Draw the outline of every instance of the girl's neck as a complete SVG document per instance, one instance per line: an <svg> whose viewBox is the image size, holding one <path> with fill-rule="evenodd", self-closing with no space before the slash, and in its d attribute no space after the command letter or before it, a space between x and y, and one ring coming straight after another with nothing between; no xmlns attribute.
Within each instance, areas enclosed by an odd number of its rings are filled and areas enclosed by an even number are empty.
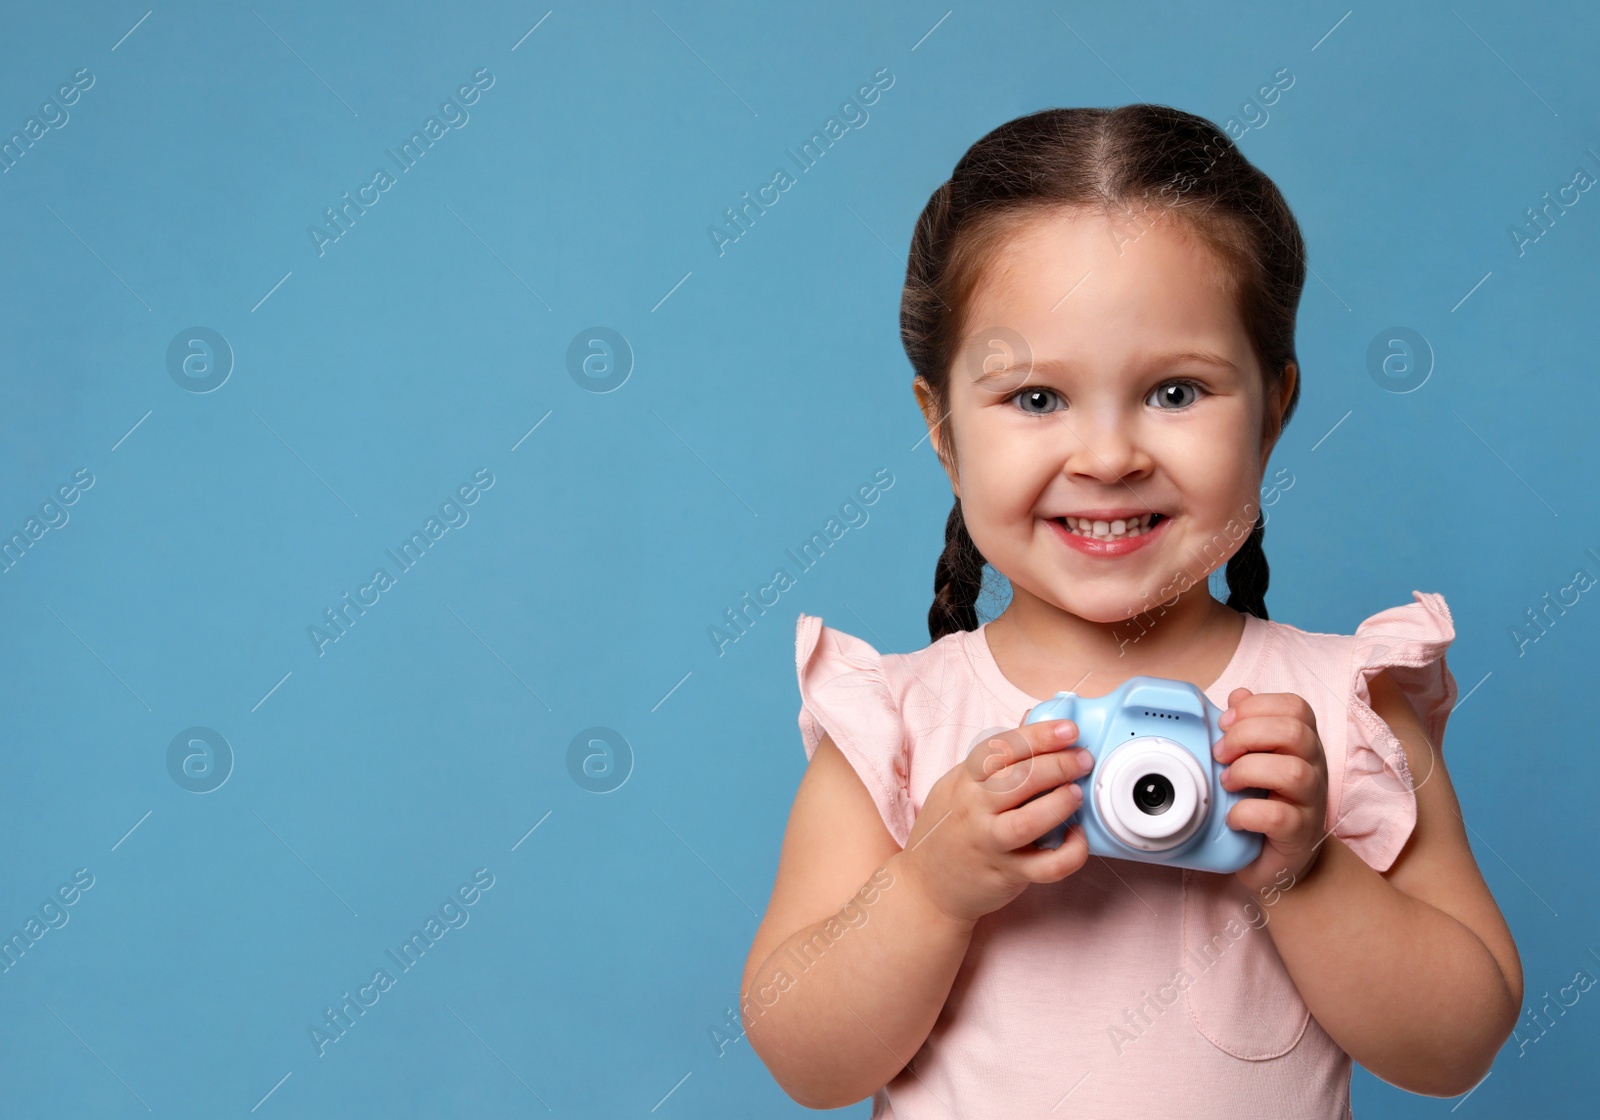
<svg viewBox="0 0 1600 1120"><path fill-rule="evenodd" d="M1239 645L1244 630L1245 616L1212 598L1205 582L1199 582L1163 609L1160 605L1128 619L1110 623L1094 622L1058 608L1013 585L1012 604L986 628L989 647L1003 675L1031 696L1049 696L1064 689L1089 697L1105 695L1132 676L1145 675L1188 681L1206 689L1220 677Z"/></svg>

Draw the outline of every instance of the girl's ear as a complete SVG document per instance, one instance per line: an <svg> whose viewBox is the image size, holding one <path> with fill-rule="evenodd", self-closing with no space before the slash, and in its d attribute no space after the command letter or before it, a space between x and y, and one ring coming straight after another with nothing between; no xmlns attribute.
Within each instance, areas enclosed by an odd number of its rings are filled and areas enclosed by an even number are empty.
<svg viewBox="0 0 1600 1120"><path fill-rule="evenodd" d="M919 374L913 377L913 391L929 432L929 440L951 482L953 493L956 498L960 497L957 472L953 468L946 448L943 444L942 415L937 408L931 388Z"/></svg>
<svg viewBox="0 0 1600 1120"><path fill-rule="evenodd" d="M1262 456L1262 468L1263 472L1271 452L1282 432L1284 414L1292 397L1297 382L1298 372L1297 364L1292 361L1286 364L1284 374L1279 380L1276 391L1270 394L1266 404L1266 415L1263 433Z"/></svg>

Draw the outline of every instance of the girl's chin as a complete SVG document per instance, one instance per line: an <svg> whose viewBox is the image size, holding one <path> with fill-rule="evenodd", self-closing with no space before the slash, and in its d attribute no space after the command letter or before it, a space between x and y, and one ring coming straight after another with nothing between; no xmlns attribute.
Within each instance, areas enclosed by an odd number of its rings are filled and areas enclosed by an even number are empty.
<svg viewBox="0 0 1600 1120"><path fill-rule="evenodd" d="M1147 587L1128 579L1126 587L1107 586L1107 594L1085 595L1081 586L1038 597L1044 599L1057 609L1071 614L1087 622L1103 625L1122 623L1158 608L1159 602L1170 601L1176 588L1167 589L1166 594L1161 596L1162 587ZM1106 585L1125 582L1107 577L1103 580Z"/></svg>
<svg viewBox="0 0 1600 1120"><path fill-rule="evenodd" d="M1110 626L1126 623L1139 616L1148 613L1152 608L1151 604L1142 598L1133 606L1124 605L1116 608L1094 609L1089 608L1075 609L1069 605L1067 609L1085 621L1099 625Z"/></svg>

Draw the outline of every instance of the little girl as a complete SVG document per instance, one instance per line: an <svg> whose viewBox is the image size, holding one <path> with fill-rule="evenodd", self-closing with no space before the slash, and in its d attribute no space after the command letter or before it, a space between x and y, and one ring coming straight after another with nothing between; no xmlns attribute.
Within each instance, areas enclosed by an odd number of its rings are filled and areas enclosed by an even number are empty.
<svg viewBox="0 0 1600 1120"><path fill-rule="evenodd" d="M800 727L809 762L789 819L773 894L746 961L741 999L747 1037L786 1093L808 1108L835 1108L872 1096L874 1118L1348 1118L1352 1059L1403 1090L1440 1097L1467 1093L1483 1078L1518 1017L1523 983L1516 947L1474 861L1439 747L1458 690L1444 658L1455 631L1443 596L1427 592L1366 618L1351 636L1311 632L1267 619L1260 480L1300 392L1293 327L1306 269L1301 231L1275 185L1209 121L1165 106L1112 109L1052 109L1007 122L975 143L922 211L913 236L900 320L916 397L954 494L924 650L892 655L802 613L797 632ZM1078 810L1093 767L1070 720L1024 724L1029 709L1063 690L1101 697L1135 674L1194 682L1225 712L1215 753L1227 790L1265 789L1227 811L1227 825L1263 835L1261 855L1234 875L1090 855L1076 821L1059 849L1032 843ZM986 563L1010 581L1011 603L981 626L975 608ZM1207 575L1226 562L1227 605L1210 596Z"/></svg>

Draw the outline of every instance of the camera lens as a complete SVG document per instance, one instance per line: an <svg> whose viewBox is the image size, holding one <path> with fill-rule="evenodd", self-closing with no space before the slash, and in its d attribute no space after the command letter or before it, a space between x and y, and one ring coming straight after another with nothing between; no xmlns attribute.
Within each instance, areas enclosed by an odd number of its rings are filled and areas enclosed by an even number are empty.
<svg viewBox="0 0 1600 1120"><path fill-rule="evenodd" d="M1211 796L1206 772L1201 768L1201 754L1178 742L1159 735L1135 736L1109 750L1097 762L1093 806L1103 825L1120 846L1147 853L1171 850L1192 841L1209 819Z"/></svg>
<svg viewBox="0 0 1600 1120"><path fill-rule="evenodd" d="M1133 785L1133 795L1135 803L1141 811L1151 816L1165 813L1175 802L1175 793L1171 782L1165 775L1158 773L1147 773L1138 779Z"/></svg>

